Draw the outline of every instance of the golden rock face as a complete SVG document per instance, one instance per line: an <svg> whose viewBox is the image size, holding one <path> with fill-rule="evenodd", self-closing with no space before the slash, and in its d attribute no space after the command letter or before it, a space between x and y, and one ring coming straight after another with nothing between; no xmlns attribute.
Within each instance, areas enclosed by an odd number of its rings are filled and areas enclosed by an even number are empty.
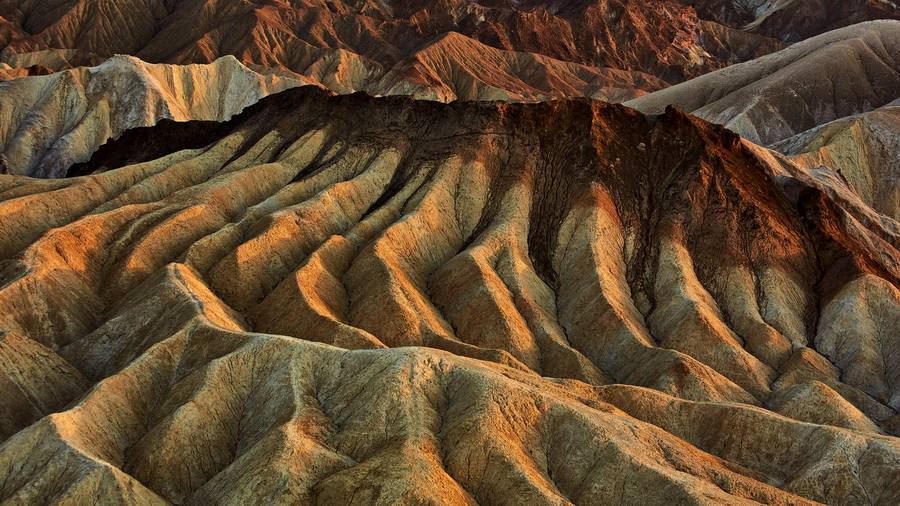
<svg viewBox="0 0 900 506"><path fill-rule="evenodd" d="M268 97L225 124L162 122L159 126L129 131L72 171L87 175L54 181L0 175L0 372L5 414L0 420L0 499L21 504L88 501L173 504L261 503L704 504L897 503L900 499L900 375L898 237L835 180L818 179L787 159L674 108L650 117L624 107L583 100L530 104L421 102L407 99L336 96L306 86Z"/></svg>

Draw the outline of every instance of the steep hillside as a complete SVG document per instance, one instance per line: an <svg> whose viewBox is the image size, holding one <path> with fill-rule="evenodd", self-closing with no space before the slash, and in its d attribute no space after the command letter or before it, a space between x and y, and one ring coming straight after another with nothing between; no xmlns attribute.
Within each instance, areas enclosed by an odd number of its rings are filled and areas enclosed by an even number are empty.
<svg viewBox="0 0 900 506"><path fill-rule="evenodd" d="M445 101L460 100L485 100L534 101L565 98L586 97L613 102L621 102L669 86L664 81L644 73L592 67L552 59L538 54L498 50L452 32L396 64L383 78L362 87L368 93L384 95L408 95L415 98Z"/></svg>
<svg viewBox="0 0 900 506"><path fill-rule="evenodd" d="M766 145L774 143L840 118L876 109L900 97L900 21L874 21L843 28L796 44L779 52L742 64L736 65L628 102L627 104L646 113L660 113L670 103L702 118L725 125L750 140Z"/></svg>
<svg viewBox="0 0 900 506"><path fill-rule="evenodd" d="M118 56L97 67L73 69L48 76L24 78L0 84L0 164L5 172L40 177L62 177L72 163L87 161L99 146L130 128L153 125L164 118L180 121L197 120L226 120L266 95L306 83L297 78L284 78L252 72L232 57L224 57L209 65L174 66L170 65L150 65L132 57Z"/></svg>
<svg viewBox="0 0 900 506"><path fill-rule="evenodd" d="M513 499L531 504L810 504L896 504L900 499L900 340L900 236L837 183L822 184L785 158L670 107L658 118L599 101L573 100L528 104L417 101L398 97L336 96L305 86L265 98L228 123L175 123L130 130L76 170L91 175L52 181L0 175L0 361L8 402L16 405L1 421L0 499L21 503L94 500L143 503L316 502L504 504Z"/></svg>

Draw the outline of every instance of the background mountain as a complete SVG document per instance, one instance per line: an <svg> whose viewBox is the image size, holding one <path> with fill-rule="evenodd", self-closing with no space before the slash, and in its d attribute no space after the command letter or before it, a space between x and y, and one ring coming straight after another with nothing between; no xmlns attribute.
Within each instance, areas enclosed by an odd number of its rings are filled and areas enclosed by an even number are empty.
<svg viewBox="0 0 900 506"><path fill-rule="evenodd" d="M894 219L900 217L896 193L897 175L896 117L891 106L900 95L900 21L873 21L844 28L815 37L774 54L743 64L739 64L627 102L629 106L651 114L661 113L667 105L674 104L701 118L724 125L751 141L770 146L786 155L797 155L794 160L811 169L826 167L841 172L868 204Z"/></svg>
<svg viewBox="0 0 900 506"><path fill-rule="evenodd" d="M778 1L760 0L681 0L684 4L692 6L701 18L711 20L750 32L771 37L790 42L796 42L822 33L862 22L880 19L900 19L900 7L888 0L782 0Z"/></svg>
<svg viewBox="0 0 900 506"><path fill-rule="evenodd" d="M24 78L0 84L3 105L0 109L0 162L5 172L40 177L62 177L73 163L87 161L98 146L132 128L156 124L160 119L224 121L266 95L306 83L298 79L259 74L248 69L232 57L224 57L209 65L149 65L133 57L117 56L96 67L81 67L46 76Z"/></svg>
<svg viewBox="0 0 900 506"><path fill-rule="evenodd" d="M673 104L697 116L726 126L753 142L768 145L836 119L876 109L900 97L900 21L872 21L833 31L796 44L784 50L743 64L739 64L628 102L629 106L650 114L660 114L668 104Z"/></svg>
<svg viewBox="0 0 900 506"><path fill-rule="evenodd" d="M164 123L127 132L79 168L92 176L52 180L0 178L0 256L5 259L0 292L0 356L10 410L2 426L0 499L46 503L99 495L111 501L202 503L259 499L326 502L353 496L364 502L502 503L512 497L540 503L808 503L897 503L900 433L897 329L900 324L900 238L839 184L826 185L784 157L671 107L656 118L620 106L585 100L516 104L337 96L306 86L267 97L227 123Z"/></svg>
<svg viewBox="0 0 900 506"><path fill-rule="evenodd" d="M568 0L563 2L488 0L445 0L380 2L376 0L266 0L254 3L241 0L145 0L124 2L108 0L1 0L0 5L0 64L11 67L0 73L7 78L98 64L116 54L129 54L151 63L187 64L208 63L230 54L246 65L277 69L309 78L339 93L363 90L376 94L414 93L421 98L474 99L504 98L528 100L581 96L620 101L732 65L782 49L790 43L859 21L900 17L900 11L891 2L805 0L773 2L744 1L680 1ZM495 68L487 82L464 77L476 69ZM565 78L578 74L574 82L555 78L562 73ZM578 85L588 77L592 86Z"/></svg>
<svg viewBox="0 0 900 506"><path fill-rule="evenodd" d="M620 0L572 1L559 3L450 0L432 0L428 2L326 1L286 1L192 0L180 2L161 0L126 2L106 0L51 1L3 0L0 4L0 61L18 67L39 63L56 71L74 65L93 65L117 53L131 54L151 63L207 63L230 53L246 64L264 65L315 78L315 69L331 62L356 68L365 84L382 77L399 63L454 32L490 48L537 55L585 66L650 74L668 83L677 82L783 47L779 41L722 27L708 30L690 9L673 0L629 2ZM489 59L471 45L466 55L470 60Z"/></svg>

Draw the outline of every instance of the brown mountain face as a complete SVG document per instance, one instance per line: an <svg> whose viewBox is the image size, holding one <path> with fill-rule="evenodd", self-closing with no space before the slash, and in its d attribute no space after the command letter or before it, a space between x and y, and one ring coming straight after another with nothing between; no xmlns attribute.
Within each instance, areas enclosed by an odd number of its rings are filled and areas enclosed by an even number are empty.
<svg viewBox="0 0 900 506"><path fill-rule="evenodd" d="M303 86L264 99L227 123L170 122L129 131L71 172L89 175L51 181L0 175L0 312L2 380L14 409L2 421L0 499L16 503L77 502L98 497L110 503L322 502L352 499L365 503L694 504L896 504L900 499L900 372L895 365L900 354L900 238L837 181L823 182L784 157L671 107L657 117L597 101L570 100L531 104L432 102L328 93Z"/></svg>
<svg viewBox="0 0 900 506"><path fill-rule="evenodd" d="M669 83L678 82L779 47L776 41L751 34L723 37L720 29L710 30L710 54L703 45L709 24L699 21L693 10L673 0L647 1L600 0L557 3L449 0L387 2L352 0L334 2L267 0L255 3L236 0L141 1L129 2L106 0L50 1L4 0L0 3L0 60L13 65L22 60L35 59L26 55L41 54L58 64L84 65L123 52L154 63L208 63L223 55L233 55L244 63L281 68L303 75L330 62L359 67L367 80L377 80L401 61L432 45L439 39L455 32L494 49L533 54L584 66L649 74ZM470 60L490 59L476 51L466 54ZM68 52L68 58L58 57L63 50ZM49 61L36 61L52 68Z"/></svg>
<svg viewBox="0 0 900 506"><path fill-rule="evenodd" d="M680 0L683 4L692 6L701 18L769 37L789 42L795 42L839 28L867 21L882 19L900 19L900 8L894 2L882 0L783 0L779 1L759 0Z"/></svg>
<svg viewBox="0 0 900 506"><path fill-rule="evenodd" d="M586 66L557 60L538 54L498 50L451 31L397 64L379 80L360 86L363 90L382 95L407 95L414 98L444 101L461 100L479 100L534 101L578 97L587 97L612 102L622 102L669 86L666 82L647 73Z"/></svg>

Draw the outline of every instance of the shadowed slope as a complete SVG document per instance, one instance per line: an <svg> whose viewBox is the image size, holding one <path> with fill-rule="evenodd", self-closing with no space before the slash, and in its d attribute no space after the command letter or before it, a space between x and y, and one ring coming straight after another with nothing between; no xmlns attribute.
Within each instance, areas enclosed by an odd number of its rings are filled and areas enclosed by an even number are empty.
<svg viewBox="0 0 900 506"><path fill-rule="evenodd" d="M81 168L95 175L52 181L0 176L1 329L8 331L1 358L21 356L29 368L15 376L33 407L28 416L4 422L7 434L22 429L0 446L0 498L42 502L88 496L193 504L262 498L326 502L353 495L363 502L505 503L513 497L539 504L801 503L896 503L900 441L891 435L900 407L898 237L872 220L862 202L844 199L783 158L673 108L654 118L620 106L580 99L532 104L426 102L360 95L336 96L305 86L268 97L217 129L191 133L202 146L173 152L171 123L128 131Z"/></svg>

